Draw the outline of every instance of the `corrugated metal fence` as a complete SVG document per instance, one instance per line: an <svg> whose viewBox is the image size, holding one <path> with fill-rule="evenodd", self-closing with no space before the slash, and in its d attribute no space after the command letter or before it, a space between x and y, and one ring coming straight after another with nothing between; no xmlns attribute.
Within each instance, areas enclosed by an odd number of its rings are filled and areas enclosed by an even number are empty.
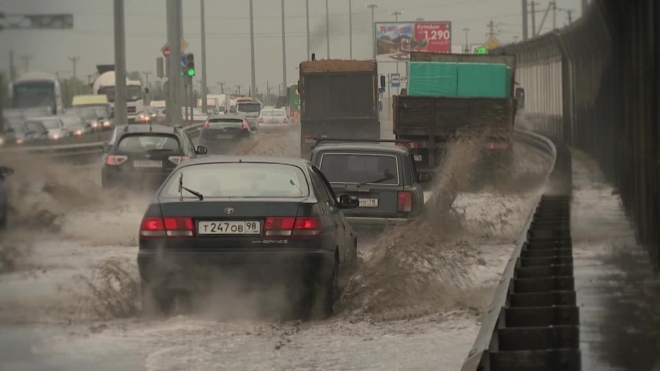
<svg viewBox="0 0 660 371"><path fill-rule="evenodd" d="M660 25L660 0L600 0L591 5L586 15L570 26L563 29L528 41L503 47L500 51L518 56L517 82L525 89L525 106L521 123L542 134L561 140L590 154L599 162L606 177L620 192L627 214L635 224L639 241L647 247L656 270L660 268L659 228L660 224L660 195L658 191L660 143L658 128L660 103Z"/></svg>

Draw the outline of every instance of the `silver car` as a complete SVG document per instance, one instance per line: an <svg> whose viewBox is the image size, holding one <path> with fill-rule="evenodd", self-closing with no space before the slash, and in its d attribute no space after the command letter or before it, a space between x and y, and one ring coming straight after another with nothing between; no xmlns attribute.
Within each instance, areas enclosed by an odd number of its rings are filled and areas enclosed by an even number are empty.
<svg viewBox="0 0 660 371"><path fill-rule="evenodd" d="M235 109L236 113L245 117L249 125L252 130L257 130L257 119L261 111L261 104L257 102L250 102L245 101L237 103Z"/></svg>
<svg viewBox="0 0 660 371"><path fill-rule="evenodd" d="M61 118L56 116L52 116L48 117L39 117L30 119L33 121L37 121L41 122L48 131L48 137L52 140L56 140L62 138L72 136L73 132L67 128Z"/></svg>
<svg viewBox="0 0 660 371"><path fill-rule="evenodd" d="M284 128L289 127L290 122L284 110L280 109L263 109L260 114L257 120L258 128L267 130L270 129L280 129Z"/></svg>

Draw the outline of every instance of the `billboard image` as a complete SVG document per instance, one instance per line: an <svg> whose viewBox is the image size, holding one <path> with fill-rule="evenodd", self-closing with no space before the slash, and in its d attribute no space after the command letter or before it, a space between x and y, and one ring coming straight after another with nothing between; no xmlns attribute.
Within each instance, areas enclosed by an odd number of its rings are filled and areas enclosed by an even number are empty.
<svg viewBox="0 0 660 371"><path fill-rule="evenodd" d="M409 60L409 51L416 51L440 53L451 53L452 49L451 42L451 22L445 21L441 21L433 22L425 21L423 22L380 22L375 24L375 39L377 61L400 61Z"/></svg>

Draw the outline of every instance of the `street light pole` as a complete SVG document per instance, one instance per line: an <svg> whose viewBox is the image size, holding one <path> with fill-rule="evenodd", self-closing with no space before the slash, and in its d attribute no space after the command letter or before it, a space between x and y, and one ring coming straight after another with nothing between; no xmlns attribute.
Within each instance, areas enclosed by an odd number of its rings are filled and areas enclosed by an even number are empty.
<svg viewBox="0 0 660 371"><path fill-rule="evenodd" d="M126 89L126 66L125 43L124 0L114 0L114 23L115 81L115 97L114 118L116 126L127 124L127 112Z"/></svg>
<svg viewBox="0 0 660 371"><path fill-rule="evenodd" d="M395 22L398 22L398 16L402 14L403 13L399 11L390 12L392 13L390 14L395 16ZM396 72L398 75L399 71L399 63L397 59L396 64Z"/></svg>
<svg viewBox="0 0 660 371"><path fill-rule="evenodd" d="M207 112L207 80L206 49L205 24L205 7L204 0L200 0L201 22L201 45L202 69L201 90L202 108L203 112Z"/></svg>
<svg viewBox="0 0 660 371"><path fill-rule="evenodd" d="M349 0L349 59L353 60L353 33L352 14L352 0Z"/></svg>
<svg viewBox="0 0 660 371"><path fill-rule="evenodd" d="M287 85L287 73L286 68L287 70L286 49L285 24L285 15L284 0L281 0L282 23L282 47L283 69L283 82L286 87Z"/></svg>
<svg viewBox="0 0 660 371"><path fill-rule="evenodd" d="M374 9L379 6L376 4L370 4L366 6L371 9L371 18L372 38L372 50L374 62L376 59L376 45L375 28Z"/></svg>
<svg viewBox="0 0 660 371"><path fill-rule="evenodd" d="M254 30L253 4L253 0L249 1L250 25L250 33L251 55L251 91L250 89L251 96L254 96L256 91L255 63Z"/></svg>
<svg viewBox="0 0 660 371"><path fill-rule="evenodd" d="M309 0L306 0L306 31L307 53L306 60L309 60L311 53L310 49L311 49L310 33L309 14Z"/></svg>
<svg viewBox="0 0 660 371"><path fill-rule="evenodd" d="M330 59L330 31L329 12L329 7L328 0L325 1L326 9L326 29L327 49L327 59Z"/></svg>

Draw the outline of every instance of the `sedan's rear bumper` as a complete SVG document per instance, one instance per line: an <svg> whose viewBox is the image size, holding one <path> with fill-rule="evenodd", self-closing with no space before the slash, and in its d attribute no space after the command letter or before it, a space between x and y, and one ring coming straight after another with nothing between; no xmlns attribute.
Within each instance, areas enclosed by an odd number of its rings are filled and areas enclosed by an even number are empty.
<svg viewBox="0 0 660 371"><path fill-rule="evenodd" d="M327 273L332 267L334 260L334 252L318 249L311 250L305 249L281 248L279 243L266 248L233 249L229 251L214 250L206 252L168 252L149 250L142 250L138 253L137 260L140 276L145 281L172 288L179 288L183 289L198 288L220 281L225 282L229 281L242 284L297 283L309 281L322 272Z"/></svg>
<svg viewBox="0 0 660 371"><path fill-rule="evenodd" d="M360 226L385 226L389 224L399 224L411 220L410 218L387 218L365 217L346 217L346 220L353 226L359 227Z"/></svg>

